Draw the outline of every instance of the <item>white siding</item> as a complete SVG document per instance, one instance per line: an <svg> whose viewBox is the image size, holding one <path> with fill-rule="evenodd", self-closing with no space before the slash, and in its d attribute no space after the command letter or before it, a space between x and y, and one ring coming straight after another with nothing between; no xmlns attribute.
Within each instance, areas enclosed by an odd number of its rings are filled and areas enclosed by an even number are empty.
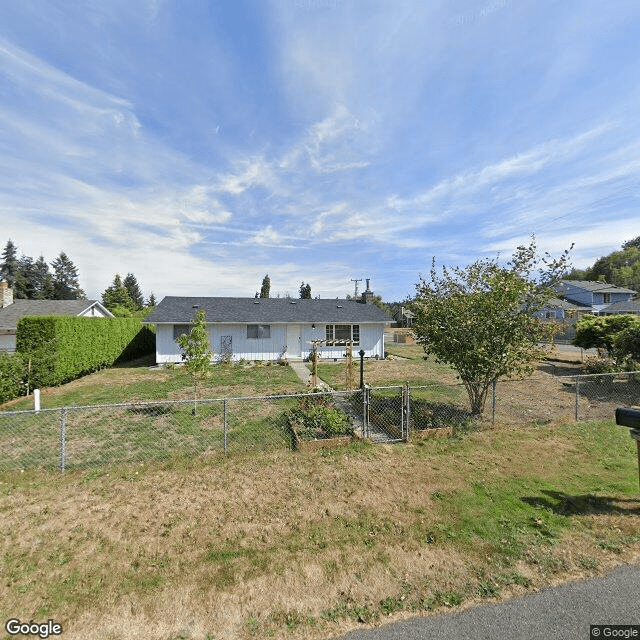
<svg viewBox="0 0 640 640"><path fill-rule="evenodd" d="M0 336L0 351L14 351L16 344L16 333L2 333Z"/></svg>
<svg viewBox="0 0 640 640"><path fill-rule="evenodd" d="M287 355L285 351L287 338L287 325L283 323L275 324L271 323L270 338L260 339L247 338L247 324L216 324L208 325L208 334L215 361L220 358L221 337L232 336L232 358L236 361L240 359L266 361L275 361ZM370 324L360 324L360 345L354 348L354 356L361 349L365 350L365 357L384 357L384 323L372 323ZM156 360L158 364L182 362L181 351L173 337L173 325L159 324L157 328L156 339ZM310 354L312 347L311 340L325 338L325 325L318 323L314 330L310 324L299 324L300 332L301 358L305 358ZM320 347L320 358L344 358L345 347Z"/></svg>

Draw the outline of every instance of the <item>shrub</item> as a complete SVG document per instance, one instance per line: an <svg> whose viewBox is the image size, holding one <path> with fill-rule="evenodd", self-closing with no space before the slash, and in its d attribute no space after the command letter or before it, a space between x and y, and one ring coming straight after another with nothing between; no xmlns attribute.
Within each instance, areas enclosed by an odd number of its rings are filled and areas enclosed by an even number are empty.
<svg viewBox="0 0 640 640"><path fill-rule="evenodd" d="M24 361L18 353L11 354L4 352L0 352L0 403L3 403L21 395L24 389L24 383L26 370Z"/></svg>
<svg viewBox="0 0 640 640"><path fill-rule="evenodd" d="M338 409L331 406L324 400L315 403L304 398L300 407L290 410L287 416L290 422L298 425L298 433L303 437L317 437L321 436L332 437L342 435L353 435L354 430L351 418Z"/></svg>

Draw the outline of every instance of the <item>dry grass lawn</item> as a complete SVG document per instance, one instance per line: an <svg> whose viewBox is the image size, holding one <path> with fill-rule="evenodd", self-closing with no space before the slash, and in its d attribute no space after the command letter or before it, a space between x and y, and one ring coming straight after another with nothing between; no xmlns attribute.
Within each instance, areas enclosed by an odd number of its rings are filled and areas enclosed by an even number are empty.
<svg viewBox="0 0 640 640"><path fill-rule="evenodd" d="M281 452L219 460L181 459L162 464L106 468L65 474L28 472L0 475L0 531L3 547L0 617L40 620L52 618L63 625L65 638L89 640L281 637L286 638L329 638L356 627L513 596L562 581L595 575L617 565L640 560L640 520L635 449L627 435L610 422L563 426L504 428L473 432L459 438L393 446L357 445L347 449L303 455Z"/></svg>

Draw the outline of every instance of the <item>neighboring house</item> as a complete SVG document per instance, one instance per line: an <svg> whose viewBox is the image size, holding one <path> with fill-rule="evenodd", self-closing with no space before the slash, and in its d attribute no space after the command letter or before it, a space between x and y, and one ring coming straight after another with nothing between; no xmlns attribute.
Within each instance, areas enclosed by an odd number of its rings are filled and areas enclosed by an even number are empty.
<svg viewBox="0 0 640 640"><path fill-rule="evenodd" d="M13 292L3 280L0 284L0 351L14 351L16 346L16 332L18 321L24 316L50 316L54 315L100 317L113 317L112 313L99 302L95 300L37 300L13 299Z"/></svg>
<svg viewBox="0 0 640 640"><path fill-rule="evenodd" d="M396 322L397 326L403 328L409 328L414 326L415 320L415 314L410 310L404 306L400 305L395 311L394 315Z"/></svg>
<svg viewBox="0 0 640 640"><path fill-rule="evenodd" d="M600 312L600 315L627 314L636 314L640 315L640 299L630 299L630 300L613 303Z"/></svg>
<svg viewBox="0 0 640 640"><path fill-rule="evenodd" d="M165 297L143 323L156 324L156 362L160 364L182 362L181 350L175 339L190 330L189 324L198 310L205 312L209 338L215 361L227 356L234 360L276 361L281 359L300 360L309 356L315 340L326 341L318 346L320 358L344 358L346 341L352 340L354 355L363 349L367 358L384 358L384 328L392 323L392 319L374 304L368 303L372 298L371 292L367 290L360 301L340 299L244 298L222 297Z"/></svg>
<svg viewBox="0 0 640 640"><path fill-rule="evenodd" d="M632 290L598 281L586 281L562 280L556 289L561 298L570 302L581 306L588 307L587 311L597 315L603 313L607 313L606 309L610 306L617 303L630 301L637 293Z"/></svg>
<svg viewBox="0 0 640 640"><path fill-rule="evenodd" d="M543 308L533 313L534 316L549 320L553 320L560 321L575 318L586 313L591 313L591 308L585 305L578 305L559 298L551 298Z"/></svg>

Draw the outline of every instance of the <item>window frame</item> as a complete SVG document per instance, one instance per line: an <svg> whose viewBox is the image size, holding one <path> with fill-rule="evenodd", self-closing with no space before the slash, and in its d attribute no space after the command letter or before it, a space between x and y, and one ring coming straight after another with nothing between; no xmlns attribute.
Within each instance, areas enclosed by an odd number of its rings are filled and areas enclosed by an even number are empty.
<svg viewBox="0 0 640 640"><path fill-rule="evenodd" d="M246 335L247 339L271 339L271 324L259 324L253 323L251 324L246 324L247 328ZM255 328L255 335L249 335L253 328Z"/></svg>
<svg viewBox="0 0 640 640"><path fill-rule="evenodd" d="M326 325L325 330L325 338L328 342L333 341L352 341L352 346L360 346L360 324L332 323ZM349 327L349 337L336 337L336 327L340 327L343 332L345 327Z"/></svg>
<svg viewBox="0 0 640 640"><path fill-rule="evenodd" d="M173 324L173 341L177 343L177 339L182 335L189 334L191 328L191 324Z"/></svg>

